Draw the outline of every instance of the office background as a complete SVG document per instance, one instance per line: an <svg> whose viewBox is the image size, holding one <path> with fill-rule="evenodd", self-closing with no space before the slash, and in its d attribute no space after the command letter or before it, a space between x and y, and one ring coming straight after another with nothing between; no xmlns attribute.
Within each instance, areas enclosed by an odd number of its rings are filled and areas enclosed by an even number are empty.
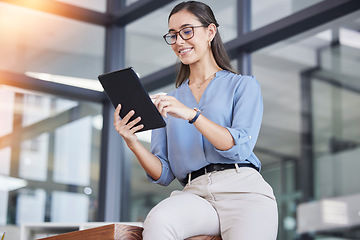
<svg viewBox="0 0 360 240"><path fill-rule="evenodd" d="M144 172L113 128L112 118L113 110L97 81L98 74L130 66L135 67L148 93L167 92L173 89L177 60L171 49L161 38L167 31L167 19L169 11L180 1L162 0L32 0L0 0L0 226L19 226L23 223L60 222L143 221L148 211L172 191L182 187L175 181L167 188L148 183ZM261 85L264 102L264 114L262 126L255 152L262 162L262 174L274 189L279 209L279 240L304 239L360 239L360 56L360 0L209 0L204 2L211 6L220 24L219 30L235 67L239 73L255 76ZM150 147L149 132L138 135L146 147Z"/></svg>

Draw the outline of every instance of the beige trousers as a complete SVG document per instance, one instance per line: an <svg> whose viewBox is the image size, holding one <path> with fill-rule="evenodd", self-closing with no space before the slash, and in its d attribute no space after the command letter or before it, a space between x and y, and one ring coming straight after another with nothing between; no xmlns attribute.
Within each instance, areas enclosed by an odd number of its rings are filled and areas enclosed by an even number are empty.
<svg viewBox="0 0 360 240"><path fill-rule="evenodd" d="M236 169L232 169L216 172L208 173L199 177L188 183L182 191L174 191L169 198L165 199L153 208L149 213L144 223L143 240L182 240L192 236L203 235L221 235L224 240L275 240L277 236L278 224L278 214L276 201L272 189L257 171L251 168L245 167Z"/></svg>

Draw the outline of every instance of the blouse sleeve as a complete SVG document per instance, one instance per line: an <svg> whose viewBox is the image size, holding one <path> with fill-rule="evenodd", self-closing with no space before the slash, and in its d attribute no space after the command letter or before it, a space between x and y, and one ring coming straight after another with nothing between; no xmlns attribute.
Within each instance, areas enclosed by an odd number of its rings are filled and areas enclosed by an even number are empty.
<svg viewBox="0 0 360 240"><path fill-rule="evenodd" d="M252 76L245 76L240 81L235 91L233 114L233 118L231 123L231 127L227 127L234 140L235 145L231 148L229 150L223 151L217 149L216 151L223 156L237 162L246 160L252 153L259 134L263 112L263 103L260 86L257 80Z"/></svg>
<svg viewBox="0 0 360 240"><path fill-rule="evenodd" d="M175 177L171 170L169 162L167 156L167 147L166 132L166 128L158 128L160 129L156 129L152 130L151 141L151 153L155 155L161 162L162 166L162 172L160 177L158 180L154 180L151 176L147 174L148 178L149 181L155 183L165 186L169 185L174 179Z"/></svg>

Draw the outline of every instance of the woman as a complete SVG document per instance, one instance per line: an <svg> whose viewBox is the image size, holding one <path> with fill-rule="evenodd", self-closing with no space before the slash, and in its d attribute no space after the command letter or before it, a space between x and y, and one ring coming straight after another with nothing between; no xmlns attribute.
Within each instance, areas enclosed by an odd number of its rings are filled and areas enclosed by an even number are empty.
<svg viewBox="0 0 360 240"><path fill-rule="evenodd" d="M143 147L134 133L144 126L133 126L140 121L140 117L130 122L130 117L135 113L131 110L123 119L119 119L120 104L114 114L114 125L147 173L150 181L163 185L168 185L176 178L186 187L181 191L175 191L151 210L144 223L143 240L182 239L198 235L221 235L223 239L244 240L253 240L276 239L277 231L277 206L272 189L263 179L259 172L260 162L253 152L260 128L263 109L260 87L254 77L238 75L233 72L218 31L218 24L211 9L204 3L193 1L179 3L171 12L168 19L169 32L163 36L181 62L181 66L176 81L177 89L165 96L161 95L152 96L155 105L167 123L166 128L153 130L151 152Z"/></svg>

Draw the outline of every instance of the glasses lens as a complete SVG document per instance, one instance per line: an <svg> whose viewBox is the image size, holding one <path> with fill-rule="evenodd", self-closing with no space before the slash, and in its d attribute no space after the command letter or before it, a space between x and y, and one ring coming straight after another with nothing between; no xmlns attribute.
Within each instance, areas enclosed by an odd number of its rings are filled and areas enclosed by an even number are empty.
<svg viewBox="0 0 360 240"><path fill-rule="evenodd" d="M173 44L176 42L176 34L170 33L169 33L165 35L164 38L167 43L168 44L172 45Z"/></svg>
<svg viewBox="0 0 360 240"><path fill-rule="evenodd" d="M191 38L192 38L194 33L193 28L189 27L187 28L185 28L181 30L180 31L179 33L181 37L185 40L187 40Z"/></svg>

